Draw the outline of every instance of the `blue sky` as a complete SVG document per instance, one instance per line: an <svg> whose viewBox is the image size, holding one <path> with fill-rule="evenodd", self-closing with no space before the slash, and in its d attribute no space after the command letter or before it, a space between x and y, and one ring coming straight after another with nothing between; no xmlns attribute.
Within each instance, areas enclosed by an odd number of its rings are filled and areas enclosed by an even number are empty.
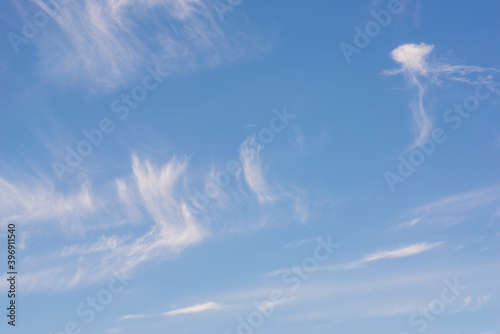
<svg viewBox="0 0 500 334"><path fill-rule="evenodd" d="M2 244L6 244L7 224L17 223L18 291L16 329L2 321L2 330L14 333L246 333L439 333L500 334L499 313L500 166L500 82L497 1L355 1L274 2L237 0L41 1L3 2L1 11L0 170L0 215ZM2 273L2 291L7 292L7 275Z"/></svg>

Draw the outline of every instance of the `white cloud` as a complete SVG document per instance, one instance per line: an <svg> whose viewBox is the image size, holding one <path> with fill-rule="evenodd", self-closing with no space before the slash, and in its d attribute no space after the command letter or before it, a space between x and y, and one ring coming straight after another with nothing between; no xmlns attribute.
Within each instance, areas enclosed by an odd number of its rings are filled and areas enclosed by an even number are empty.
<svg viewBox="0 0 500 334"><path fill-rule="evenodd" d="M324 271L324 270L331 271L341 271L355 269L360 267L367 263L380 260L402 258L420 254L430 250L445 243L443 242L429 243L421 242L390 250L379 251L368 254L357 260L339 265L333 266L323 266L318 268L317 270ZM265 274L264 277L274 277L282 274L290 269L278 269Z"/></svg>
<svg viewBox="0 0 500 334"><path fill-rule="evenodd" d="M66 5L59 5L60 14L54 16L44 30L45 34L33 41L38 44L41 61L41 68L45 70L46 74L59 79L66 84L71 80L85 82L94 88L113 88L122 85L142 71L146 65L154 65L159 63L162 70L173 75L189 72L199 68L211 68L225 61L230 61L243 55L246 51L247 40L253 39L253 46L259 43L256 38L247 36L242 32L227 34L224 29L239 30L234 26L223 26L215 11L211 0L104 0L69 1ZM44 0L35 0L39 7L44 8Z"/></svg>
<svg viewBox="0 0 500 334"><path fill-rule="evenodd" d="M106 233L91 241L75 243L49 255L43 253L31 261L23 277L23 283L26 292L38 289L70 289L80 284L91 284L110 276L109 268L118 268L127 274L133 271L144 262L165 260L176 256L187 247L198 243L208 236L208 229L198 222L189 209L185 199L188 195L186 185L179 181L185 176L188 159L173 158L161 167L132 156L132 176L110 184L116 185L117 196L109 196L108 190L99 189L100 197L91 191L91 181L84 181L81 189L75 193L64 194L47 184L38 183L31 180L31 188L26 185L12 183L0 178L0 213L5 217L2 221L16 220L23 228L23 233L30 233L33 237L42 233L46 236L55 237L47 228L39 224L42 219L46 224L70 226L64 230L54 229L67 238L72 238L81 241L84 234L84 240L92 240L92 231L97 229L106 231L115 226L105 222L118 218L128 222L127 211L122 209L123 205L141 212L141 232L123 235Z"/></svg>
<svg viewBox="0 0 500 334"><path fill-rule="evenodd" d="M422 43L420 45L412 44L404 44L393 50L391 53L392 58L397 62L401 64L401 69L394 73L403 73L411 85L417 87L418 91L418 95L417 99L411 102L410 107L412 111L414 125L417 133L417 137L413 145L413 147L420 145L428 136L433 126L433 124L425 109L423 100L425 92L425 88L420 81L418 77L421 76L426 76L428 73L428 67L426 59L435 46Z"/></svg>
<svg viewBox="0 0 500 334"><path fill-rule="evenodd" d="M86 181L82 183L81 188L75 191L69 191L66 195L47 182L41 182L23 175L27 181L15 183L0 178L0 213L3 222L14 220L19 222L31 224L36 222L38 224L56 219L64 226L74 229L79 229L78 223L81 218L92 214L99 210L102 205L98 199L93 195L90 182Z"/></svg>
<svg viewBox="0 0 500 334"><path fill-rule="evenodd" d="M260 157L260 146L254 142L257 142L254 136L244 141L240 150L240 159L242 164L244 177L246 182L257 197L258 201L262 203L265 202L272 201L276 198L272 193L264 175L262 168Z"/></svg>
<svg viewBox="0 0 500 334"><path fill-rule="evenodd" d="M248 139L242 144L241 156L244 184L234 185L223 188L233 205L222 205L217 199L211 200L207 207L199 213L194 207L190 179L198 179L189 176L187 170L189 159L173 157L164 164L156 164L132 154L131 174L103 182L99 188L94 190L90 178L84 179L79 189L65 192L49 182L43 183L30 178L24 183L0 179L0 212L6 219L14 219L24 225L23 233L31 235L26 244L27 249L43 234L48 246L43 253L35 254L26 265L24 284L26 293L37 289L53 290L66 290L81 285L90 285L110 277L109 268L119 268L123 273L132 274L141 265L175 258L186 248L200 243L213 233L230 234L266 227L276 223L278 217L283 221L302 221L308 205L303 199L304 193L300 191L300 200L296 195L298 189L288 192L275 187L280 196L273 194L262 169L258 149L252 153ZM225 217L241 217L241 210L252 213L235 222ZM262 205L276 198L281 200L272 206ZM298 215L296 204L300 201L302 214ZM213 168L210 176L216 175ZM257 197L255 201L248 199Z"/></svg>
<svg viewBox="0 0 500 334"><path fill-rule="evenodd" d="M208 302L194 305L186 307L176 309L160 314L134 314L126 315L119 318L122 320L130 320L139 319L152 318L164 316L173 316L191 314L199 313L214 310L219 310L225 307L222 305L224 304L211 301L213 302Z"/></svg>
<svg viewBox="0 0 500 334"><path fill-rule="evenodd" d="M126 188L128 192L127 196L130 200L130 205L141 207L151 218L153 223L148 232L128 243L118 244L105 259L113 263L120 262L124 271L131 270L143 261L155 259L162 259L177 254L186 247L198 243L206 237L208 232L197 220L191 212L183 197L185 193L177 188L180 178L184 175L188 159L180 160L174 157L160 169L148 161L142 161L136 156L132 156L132 164L133 174ZM120 186L116 191L125 191Z"/></svg>
<svg viewBox="0 0 500 334"><path fill-rule="evenodd" d="M136 314L134 315L126 315L119 318L122 320L139 319L149 318L153 316L152 315L144 314Z"/></svg>
<svg viewBox="0 0 500 334"><path fill-rule="evenodd" d="M369 262L384 259L390 259L397 258L406 257L422 253L438 246L444 243L443 242L439 242L428 244L430 243L422 242L418 243L392 250L386 251L382 251L366 255L360 262Z"/></svg>
<svg viewBox="0 0 500 334"><path fill-rule="evenodd" d="M427 75L428 68L426 59L429 54L433 51L435 45L429 45L422 43L418 45L414 44L405 44L401 45L392 51L391 54L392 58L402 66L401 71L404 73L414 74Z"/></svg>
<svg viewBox="0 0 500 334"><path fill-rule="evenodd" d="M84 255L95 253L108 251L113 250L121 246L129 237L121 237L113 235L109 237L102 236L98 241L93 243L82 245L75 245L64 247L61 253L61 256Z"/></svg>
<svg viewBox="0 0 500 334"><path fill-rule="evenodd" d="M318 238L314 238L310 237L312 238L306 238L299 241L293 242L288 243L281 248L297 247L302 245L306 243L308 243L317 239Z"/></svg>
<svg viewBox="0 0 500 334"><path fill-rule="evenodd" d="M366 263L386 259L391 259L407 257L419 254L425 252L443 244L443 242L430 243L422 242L401 247L396 249L380 251L366 255L362 258L356 261L347 264L343 267L347 269L356 268Z"/></svg>
<svg viewBox="0 0 500 334"><path fill-rule="evenodd" d="M484 296L476 297L475 299L471 296L467 296L463 298L464 303L463 304L460 309L459 309L455 312L468 312L477 310L483 307L490 299L490 295L482 295Z"/></svg>
<svg viewBox="0 0 500 334"><path fill-rule="evenodd" d="M496 212L500 206L500 186L497 185L492 187L451 195L434 201L413 209L400 216L404 223L398 223L397 228L409 228L426 223L440 223L450 226L470 218L483 214L485 209L491 212ZM409 216L409 218L404 217Z"/></svg>
<svg viewBox="0 0 500 334"><path fill-rule="evenodd" d="M23 274L23 286L25 294L35 291L52 291L56 290L65 291L82 284L92 284L106 278L106 272L102 272L94 271L85 266L73 266L67 267L62 264L61 265L39 270L27 271ZM6 277L1 277L2 281L5 281Z"/></svg>
<svg viewBox="0 0 500 334"><path fill-rule="evenodd" d="M464 305L462 306L463 308L468 306L472 300L472 297L470 296L468 296L463 299L464 301Z"/></svg>
<svg viewBox="0 0 500 334"><path fill-rule="evenodd" d="M475 84L478 80L473 80L465 76L472 74L483 74L490 73L497 70L475 66L461 65L452 65L433 59L428 58L436 46L423 43L417 44L408 43L410 44L403 44L391 51L391 58L400 65L400 68L393 70L386 70L382 73L389 75L403 74L409 86L417 88L417 97L410 102L410 108L412 112L414 129L416 138L410 148L411 149L420 145L427 139L434 125L432 118L426 108L424 99L427 87L421 79L426 78L430 83L440 85L441 76L449 80L460 81L471 84ZM488 76L485 80L491 81L491 76Z"/></svg>
<svg viewBox="0 0 500 334"><path fill-rule="evenodd" d="M398 229L403 228L410 228L416 225L424 219L430 212L430 208L428 207L425 207L414 210L414 215L410 218L404 221L397 226Z"/></svg>
<svg viewBox="0 0 500 334"><path fill-rule="evenodd" d="M277 306L282 306L286 304L290 303L295 300L295 297L291 296L293 297L283 298L282 299L275 301L270 301L270 300L262 304L258 307L258 310L263 313L264 313L270 309L274 309Z"/></svg>
<svg viewBox="0 0 500 334"><path fill-rule="evenodd" d="M222 304L214 302L206 302L208 303L199 304L187 307L177 309L166 312L164 315L169 316L173 316L186 314L190 314L203 312L211 310L218 310L222 308Z"/></svg>

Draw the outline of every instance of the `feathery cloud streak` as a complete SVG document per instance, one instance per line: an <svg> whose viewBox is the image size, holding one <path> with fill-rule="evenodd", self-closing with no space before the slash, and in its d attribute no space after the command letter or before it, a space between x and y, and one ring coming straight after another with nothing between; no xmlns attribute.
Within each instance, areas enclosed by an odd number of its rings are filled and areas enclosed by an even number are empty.
<svg viewBox="0 0 500 334"><path fill-rule="evenodd" d="M491 73L497 71L496 69L484 68L476 66L460 65L451 65L429 57L434 49L435 45L429 45L424 43L416 44L408 43L410 44L403 44L392 50L390 54L393 60L399 64L400 68L392 70L386 70L382 72L387 75L392 75L403 74L407 83L411 87L415 87L417 91L417 97L410 102L410 108L412 113L415 138L409 150L419 146L427 139L434 125L434 123L425 105L425 97L427 86L422 79L427 79L430 84L440 85L442 78L448 80L459 81L472 84L478 80L469 79L468 75L473 74L489 74L486 80L491 80Z"/></svg>

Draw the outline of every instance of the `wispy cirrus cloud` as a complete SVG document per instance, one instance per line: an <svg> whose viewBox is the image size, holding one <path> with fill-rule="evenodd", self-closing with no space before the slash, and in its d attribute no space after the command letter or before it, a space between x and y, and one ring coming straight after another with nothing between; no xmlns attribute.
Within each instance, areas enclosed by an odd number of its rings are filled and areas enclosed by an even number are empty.
<svg viewBox="0 0 500 334"><path fill-rule="evenodd" d="M433 243L421 242L404 246L397 248L386 250L382 250L367 254L360 259L337 266L331 266L320 268L326 270L332 270L336 271L341 270L348 270L362 267L371 262L389 259L393 259L404 258L417 255L426 252L445 243L443 242L435 242Z"/></svg>
<svg viewBox="0 0 500 334"><path fill-rule="evenodd" d="M118 197L128 199L126 205L131 206L137 206L151 222L149 229L146 233L129 241L126 236L119 238L112 236L101 239L101 247L93 246L105 251L107 246L111 244L115 247L110 249L103 258L103 264L110 265L118 265L125 272L133 270L140 264L146 261L162 260L174 257L187 247L199 243L208 236L208 229L197 220L190 210L185 199L185 188L179 184L181 179L186 172L187 164L187 158L183 159L173 158L166 164L160 168L147 161L140 160L137 156L132 155L132 175L116 190L123 193Z"/></svg>
<svg viewBox="0 0 500 334"><path fill-rule="evenodd" d="M392 259L408 257L422 253L432 249L443 244L443 242L439 242L431 243L422 242L413 244L390 250L385 250L372 253L368 254L359 260L350 263L350 265L356 267L369 262L377 261L385 259Z"/></svg>
<svg viewBox="0 0 500 334"><path fill-rule="evenodd" d="M165 316L174 316L181 315L198 313L207 311L212 310L218 310L224 307L223 306L223 305L219 303L213 302L208 302L206 303L198 304L191 306L186 307L172 310L164 313Z"/></svg>
<svg viewBox="0 0 500 334"><path fill-rule="evenodd" d="M114 235L108 237L103 236L96 242L79 245L75 245L69 246L64 247L60 254L61 256L86 255L103 252L116 249L122 245L128 238L128 236L121 237Z"/></svg>
<svg viewBox="0 0 500 334"><path fill-rule="evenodd" d="M150 318L154 316L155 315L145 314L129 314L131 315L126 315L119 318L122 320L128 320L139 319Z"/></svg>
<svg viewBox="0 0 500 334"><path fill-rule="evenodd" d="M436 200L410 210L401 215L398 219L403 221L397 224L395 228L411 228L418 225L432 223L444 224L450 226L468 219L480 216L485 215L485 211L490 212L489 217L496 217L500 206L500 186L496 185L491 187L450 195Z"/></svg>
<svg viewBox="0 0 500 334"><path fill-rule="evenodd" d="M412 149L422 144L428 137L434 125L433 120L425 104L425 97L426 91L429 85L441 85L442 80L450 80L464 82L469 84L473 84L479 80L468 77L469 74L484 75L487 77L482 81L491 80L491 73L499 71L492 68L485 68L477 66L459 65L454 65L429 57L436 46L423 43L417 44L409 43L403 44L392 50L390 54L393 60L399 64L399 68L392 70L384 70L383 73L387 75L396 75L401 74L405 77L407 84L417 89L417 96L410 103L410 108L412 112L413 122L415 137L414 141L409 149Z"/></svg>
<svg viewBox="0 0 500 334"><path fill-rule="evenodd" d="M490 299L490 295L486 295L474 298L471 296L466 296L464 299L464 304L455 312L468 312L477 310L485 306Z"/></svg>
<svg viewBox="0 0 500 334"><path fill-rule="evenodd" d="M292 191L285 192L278 186L272 191L266 174L261 165L261 157L247 156L248 142L243 142L240 161L247 178L224 188L233 205L221 203L195 210L191 180L201 178L188 173L189 157L174 157L161 165L133 154L131 158L131 174L115 177L102 183L100 187L94 189L89 175L82 179L82 187L75 190L63 191L50 184L31 182L31 188L18 181L0 180L1 195L4 200L0 205L0 212L10 219L15 219L26 228L22 232L30 234L27 250L42 228L40 224L25 224L43 219L53 230L44 229L44 233L58 241L42 254L38 254L27 263L24 284L26 293L39 289L66 290L79 285L92 284L109 276L109 268L118 268L125 273L133 273L139 266L175 258L185 249L200 243L215 233L235 233L262 228L274 223L285 212L296 220L302 221L303 217L293 210L297 198ZM226 223L217 223L226 215L239 213L243 210L252 212L256 217L247 217L228 227ZM272 207L264 204L272 198L281 198ZM57 228L60 224L71 227L63 230ZM213 182L211 177L204 182ZM214 175L214 168L208 175Z"/></svg>
<svg viewBox="0 0 500 334"><path fill-rule="evenodd" d="M257 198L259 202L266 202L273 201L276 196L272 192L270 187L265 177L262 167L260 155L260 146L255 144L255 137L250 137L242 143L240 151L240 159L242 163L244 179Z"/></svg>
<svg viewBox="0 0 500 334"><path fill-rule="evenodd" d="M258 310L261 312L264 312L270 309L274 309L277 306L282 306L292 302L295 300L295 297L291 296L293 297L284 298L280 300L276 301L269 301L259 306Z"/></svg>
<svg viewBox="0 0 500 334"><path fill-rule="evenodd" d="M410 107L412 111L414 124L417 133L417 137L413 145L413 147L420 145L428 136L432 128L433 124L424 107L424 102L425 86L419 81L419 76L427 76L429 70L426 59L433 49L434 45L428 45L421 43L420 45L410 44L404 44L393 50L391 53L392 58L397 62L401 64L401 68L399 71L404 74L410 85L417 87L418 93L417 99L411 102Z"/></svg>
<svg viewBox="0 0 500 334"><path fill-rule="evenodd" d="M31 231L33 235L43 227L38 224L25 225L35 219L44 219L47 224L68 226L65 236L70 240L77 239L79 235L86 235L85 240L92 240L93 230L99 229L100 235L97 240L65 246L54 254L43 254L39 256L28 265L32 270L26 272L24 284L26 293L38 289L69 289L80 284L90 284L105 278L109 273L109 268L117 268L126 273L133 272L139 265L153 261L159 261L175 257L183 250L204 240L208 235L208 229L193 216L187 204L187 188L181 181L185 177L188 160L174 157L160 168L146 160L142 160L133 154L132 159L132 174L116 183L116 196L109 196L108 190L99 189L91 192L90 181L86 180L82 191L65 194L50 187L41 187L36 191L29 191L27 187L1 180L0 185L4 199L0 207L0 211L7 217L20 223L24 231ZM117 220L123 221L130 226L131 220L138 217L127 217L127 211L122 211L122 207L132 207L141 213L136 224L140 232L131 234L113 232L114 225L106 222ZM71 225L65 221L71 219ZM78 257L81 261L75 262Z"/></svg>
<svg viewBox="0 0 500 334"><path fill-rule="evenodd" d="M139 73L147 65L159 64L161 71L174 75L188 73L198 69L211 68L227 61L231 61L246 54L253 48L260 49L258 36L246 33L236 26L223 25L218 19L213 3L207 0L135 0L85 0L71 2L59 7L60 14L53 16L55 23L54 27L47 27L43 38L36 39L41 59L41 67L48 76L58 79L66 84L70 82L83 82L97 89L119 87ZM46 7L43 0L35 0L36 4L42 8Z"/></svg>
<svg viewBox="0 0 500 334"><path fill-rule="evenodd" d="M2 216L2 221L16 220L20 219L25 223L31 224L36 223L44 223L56 219L64 226L70 229L78 229L78 225L73 222L79 222L81 218L91 215L102 208L102 203L94 196L91 184L88 180L84 180L81 184L80 188L64 194L58 190L48 182L27 178L29 182L20 181L14 182L0 178L0 213Z"/></svg>
<svg viewBox="0 0 500 334"><path fill-rule="evenodd" d="M163 313L139 314L133 314L125 315L120 317L121 320L130 320L150 318L163 317L165 316L170 317L182 315L194 314L203 312L220 310L224 308L224 305L221 303L211 301L211 302L202 303L189 306L181 308L174 309Z"/></svg>
<svg viewBox="0 0 500 334"><path fill-rule="evenodd" d="M444 242L426 243L428 242L420 242L392 249L373 252L366 255L357 260L334 266L322 266L317 269L321 271L327 270L328 271L341 271L359 268L369 263L381 260L403 258L421 254L444 244ZM274 277L282 274L289 269L278 269L263 275L266 277Z"/></svg>
<svg viewBox="0 0 500 334"><path fill-rule="evenodd" d="M292 248L297 247L302 245L313 241L317 239L318 238L314 238L310 237L311 238L307 238L294 242L290 242L281 247L284 248Z"/></svg>

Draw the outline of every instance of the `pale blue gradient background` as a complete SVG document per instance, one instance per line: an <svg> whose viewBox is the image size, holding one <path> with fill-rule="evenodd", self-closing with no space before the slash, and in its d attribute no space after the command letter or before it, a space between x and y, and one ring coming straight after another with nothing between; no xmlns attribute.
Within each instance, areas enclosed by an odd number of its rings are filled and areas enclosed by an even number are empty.
<svg viewBox="0 0 500 334"><path fill-rule="evenodd" d="M60 54L69 51L63 48L46 51L62 34L53 19L15 55L6 36L10 32L19 33L23 16L39 10L32 2L3 2L1 12L0 167L0 217L4 230L7 221L17 220L20 233L18 323L14 331L1 321L2 331L25 333L59 333L69 321L79 322L83 333L235 333L239 316L246 318L255 308L252 302L267 299L272 288L288 289L288 285L267 273L297 265L314 251L316 237L330 237L341 246L322 266L337 268L371 254L425 243L429 248L411 255L368 262L354 269L318 270L305 281L289 303L280 306L254 333L418 333L408 322L409 315L439 296L444 286L443 280L457 278L468 289L427 327L426 333L500 334L498 319L500 291L498 287L500 225L500 132L499 95L493 95L455 132L441 117L445 110L474 92L475 86L443 78L438 85L427 82L426 107L436 126L445 129L449 139L392 193L384 180L384 172L397 169L398 159L414 140L409 102L417 92L407 85L402 75L388 76L381 73L398 67L389 53L403 43L435 45L431 58L450 64L496 69L500 55L498 12L500 5L497 1L412 1L347 65L338 43L352 43L355 25L361 27L371 19L370 11L386 9L386 1L244 1L225 14L223 23L212 11L214 22L227 38L230 56L213 55L213 65L188 68L181 59L172 64L184 70L165 79L123 122L109 109L112 101L142 82L146 66L156 63L147 57L120 69L128 75L110 81L107 87L97 84L89 71L75 69L55 75ZM261 203L242 176L238 185L234 176L226 190L229 197L211 205L195 217L206 232L200 239L170 252L138 262L129 273L135 278L89 325L74 312L78 305L107 286L110 277L97 275L111 262L100 262L112 250L69 257L60 256L65 246L93 244L112 236L128 236L127 243L148 231L154 220L143 202L134 206L140 213L130 211L118 198L116 179L131 182L133 155L160 168L175 156L188 164L178 182L188 190L181 193L188 202L191 189L202 189L209 172L223 170L228 161L240 159L240 147L245 140L269 124L273 109L284 109L297 116L260 154L262 174L276 201ZM66 144L74 147L83 138L80 130L94 128L104 116L112 119L117 128L60 183L50 165L55 160L63 162ZM65 214L50 205L37 206L36 196L62 200L80 192L82 184L88 184L96 211L79 210L83 198L72 199ZM220 304L220 309L170 317L161 313L208 302ZM71 287L60 282L74 276L78 268L86 268ZM206 56L203 49L198 56L196 45L190 51L195 60ZM399 227L417 216L422 219L412 227ZM150 317L124 320L122 316L139 314ZM500 81L499 74L491 69L493 81ZM480 75L474 72L466 77L474 81ZM147 29L140 20L134 29ZM147 44L144 53L155 49Z"/></svg>

